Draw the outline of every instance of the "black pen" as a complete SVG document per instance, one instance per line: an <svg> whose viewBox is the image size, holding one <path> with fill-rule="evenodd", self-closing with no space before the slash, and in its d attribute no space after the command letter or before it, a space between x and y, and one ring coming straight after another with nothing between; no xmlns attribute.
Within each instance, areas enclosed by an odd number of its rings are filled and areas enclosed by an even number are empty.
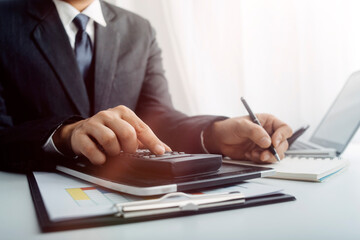
<svg viewBox="0 0 360 240"><path fill-rule="evenodd" d="M248 112L252 121L260 126L262 126L260 122L256 116L252 111L251 109L244 98L242 97L241 96L241 100L243 104ZM270 147L269 146L269 151L274 155L278 162L280 162L280 158L273 145L272 143Z"/></svg>

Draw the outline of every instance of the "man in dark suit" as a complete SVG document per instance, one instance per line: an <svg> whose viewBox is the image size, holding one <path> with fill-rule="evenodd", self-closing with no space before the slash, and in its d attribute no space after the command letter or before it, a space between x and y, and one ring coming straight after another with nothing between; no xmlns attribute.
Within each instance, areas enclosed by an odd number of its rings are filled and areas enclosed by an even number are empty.
<svg viewBox="0 0 360 240"><path fill-rule="evenodd" d="M154 31L148 21L132 13L98 0L12 0L0 2L0 169L16 171L51 168L59 161L82 154L95 164L101 164L112 158L116 158L120 151L133 152L140 147L145 147L157 154L161 154L170 149L192 153L208 152L219 153L235 158L245 158L258 162L271 162L275 160L267 149L272 142L282 158L288 146L286 139L291 135L291 130L287 125L271 115L259 114L259 118L266 130L251 122L248 117L230 118L215 116L201 116L189 117L177 111L173 108L162 66L161 52L157 44Z"/></svg>

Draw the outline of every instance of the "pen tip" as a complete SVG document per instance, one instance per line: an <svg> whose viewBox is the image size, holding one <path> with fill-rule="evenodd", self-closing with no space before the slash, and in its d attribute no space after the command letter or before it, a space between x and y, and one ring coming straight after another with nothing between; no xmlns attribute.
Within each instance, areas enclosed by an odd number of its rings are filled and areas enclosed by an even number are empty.
<svg viewBox="0 0 360 240"><path fill-rule="evenodd" d="M278 154L275 154L275 158L276 158L279 163L281 159L280 158Z"/></svg>

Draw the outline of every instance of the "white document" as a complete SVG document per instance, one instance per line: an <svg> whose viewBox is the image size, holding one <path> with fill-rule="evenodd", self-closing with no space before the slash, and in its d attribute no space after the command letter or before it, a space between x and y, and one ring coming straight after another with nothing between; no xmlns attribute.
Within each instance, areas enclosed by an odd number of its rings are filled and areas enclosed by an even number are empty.
<svg viewBox="0 0 360 240"><path fill-rule="evenodd" d="M115 203L127 202L140 199L135 197L127 195L122 195L105 190L87 182L63 175L55 173L39 172L33 172L36 180L43 200L51 221L57 221L83 217L97 216L116 213L116 209L113 207Z"/></svg>
<svg viewBox="0 0 360 240"><path fill-rule="evenodd" d="M36 180L43 200L51 221L56 221L67 220L77 218L115 214L117 211L113 204L122 203L133 201L143 200L145 199L125 194L116 193L99 187L90 183L64 175L55 173L37 172L33 172ZM240 191L246 198L251 197L269 195L283 191L280 188L258 183L246 182L245 183L234 185L228 187L212 189L198 193L202 194L221 193Z"/></svg>

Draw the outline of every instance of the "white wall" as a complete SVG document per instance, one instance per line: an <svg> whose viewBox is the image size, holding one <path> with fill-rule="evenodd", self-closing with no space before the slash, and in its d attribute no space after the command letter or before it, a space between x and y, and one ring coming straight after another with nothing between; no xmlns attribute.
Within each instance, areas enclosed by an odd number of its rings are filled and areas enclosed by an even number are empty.
<svg viewBox="0 0 360 240"><path fill-rule="evenodd" d="M150 20L157 31L159 43L163 50L164 64L175 106L187 114L201 114L205 113L232 116L246 114L239 100L242 95L246 97L256 112L271 112L295 128L305 123L310 123L313 131L351 73L360 69L360 5L360 1L354 0L179 0L112 0L121 6L137 13Z"/></svg>

